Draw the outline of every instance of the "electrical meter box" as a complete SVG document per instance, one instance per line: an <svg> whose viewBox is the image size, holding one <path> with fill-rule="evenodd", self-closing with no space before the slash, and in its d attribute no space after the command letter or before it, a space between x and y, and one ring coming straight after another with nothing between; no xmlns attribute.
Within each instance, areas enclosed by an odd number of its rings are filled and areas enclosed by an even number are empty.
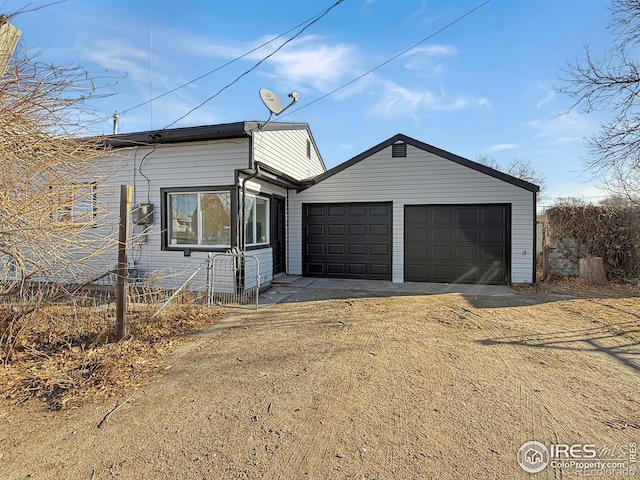
<svg viewBox="0 0 640 480"><path fill-rule="evenodd" d="M149 203L138 204L133 210L132 213L133 221L135 225L149 225L153 224L153 204Z"/></svg>

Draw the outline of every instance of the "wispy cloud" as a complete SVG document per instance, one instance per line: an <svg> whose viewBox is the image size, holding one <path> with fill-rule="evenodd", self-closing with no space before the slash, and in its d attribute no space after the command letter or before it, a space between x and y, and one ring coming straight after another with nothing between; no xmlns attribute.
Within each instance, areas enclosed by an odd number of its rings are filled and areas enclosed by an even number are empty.
<svg viewBox="0 0 640 480"><path fill-rule="evenodd" d="M274 68L273 75L286 79L290 82L310 85L323 91L335 86L339 80L343 78L349 73L354 73L354 49L350 46L343 44L332 45L316 42L311 39L307 39L279 52L271 58L270 62Z"/></svg>
<svg viewBox="0 0 640 480"><path fill-rule="evenodd" d="M429 70L433 75L438 75L442 73L444 69L442 65L436 61L439 58L457 55L458 51L455 47L448 45L431 45L428 46L417 48L404 55L405 59L404 67L410 70Z"/></svg>
<svg viewBox="0 0 640 480"><path fill-rule="evenodd" d="M355 67L357 54L354 46L342 43L331 44L314 35L308 35L292 41L268 59L264 65L271 66L271 71L262 69L262 73L268 76L278 78L287 83L299 83L301 88L306 85L323 91L332 87L347 74L355 72ZM263 37L251 43L224 43L210 42L202 43L197 47L198 53L211 57L226 58L235 58L268 41L274 37ZM273 53L284 40L280 39L249 54L244 58L253 61L258 61Z"/></svg>
<svg viewBox="0 0 640 480"><path fill-rule="evenodd" d="M546 96L541 100L536 103L536 108L538 108L539 109L548 104L555 98L555 92L547 87L541 85L540 88L546 90Z"/></svg>
<svg viewBox="0 0 640 480"><path fill-rule="evenodd" d="M148 51L136 48L124 42L112 41L98 41L89 48L84 49L84 56L99 65L111 71L120 72L125 72L134 82L149 82L149 75L150 55Z"/></svg>
<svg viewBox="0 0 640 480"><path fill-rule="evenodd" d="M556 144L573 143L581 142L588 136L589 136L596 126L592 121L585 116L575 112L569 112L569 113L556 116L549 119L541 119L530 121L527 125L533 128L535 133L533 137L537 139L549 141Z"/></svg>
<svg viewBox="0 0 640 480"><path fill-rule="evenodd" d="M415 19L415 18L423 15L427 10L427 1L425 0L421 0L420 6L415 9L411 14L409 14L405 20L409 21Z"/></svg>
<svg viewBox="0 0 640 480"><path fill-rule="evenodd" d="M497 144L489 146L487 150L494 152L509 150L511 150L516 148L519 146L516 144L508 143L504 143L502 144Z"/></svg>
<svg viewBox="0 0 640 480"><path fill-rule="evenodd" d="M400 85L392 81L383 80L379 81L383 90L380 101L373 107L373 113L379 116L399 118L405 117L414 119L424 113L436 111L445 112L449 111L462 110L469 108L490 108L490 103L486 98L461 95L447 95L444 91L436 94L427 89L411 89Z"/></svg>

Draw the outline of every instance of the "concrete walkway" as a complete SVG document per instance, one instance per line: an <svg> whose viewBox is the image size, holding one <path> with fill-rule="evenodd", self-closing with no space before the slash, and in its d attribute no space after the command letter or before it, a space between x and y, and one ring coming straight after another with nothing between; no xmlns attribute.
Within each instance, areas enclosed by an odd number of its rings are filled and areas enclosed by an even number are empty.
<svg viewBox="0 0 640 480"><path fill-rule="evenodd" d="M373 296L379 297L388 296L433 295L451 293L467 296L508 296L517 294L510 286L433 283L419 283L415 282L395 283L389 281L321 278L304 277L292 275L286 275L271 282L272 287L261 295L260 304L265 305L283 302L327 299L334 298Z"/></svg>

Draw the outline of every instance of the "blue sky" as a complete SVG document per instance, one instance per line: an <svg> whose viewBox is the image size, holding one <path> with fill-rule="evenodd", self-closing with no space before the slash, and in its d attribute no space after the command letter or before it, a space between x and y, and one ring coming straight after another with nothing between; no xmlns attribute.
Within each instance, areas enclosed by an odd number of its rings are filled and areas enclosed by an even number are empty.
<svg viewBox="0 0 640 480"><path fill-rule="evenodd" d="M606 0L493 0L400 58L321 101L309 103L410 47L481 4L482 0L346 0L249 74L173 126L187 126L267 119L268 113L257 93L262 86L272 89L286 101L288 92L300 91L300 102L276 120L308 122L329 169L399 132L473 160L483 153L505 164L512 159L528 160L546 177L548 204L553 198L574 195L596 200L605 194L583 169L582 159L587 153L584 139L597 128L605 113L584 114L575 111L563 115L571 99L554 93L567 61L583 56L585 43L599 56L611 41L607 26L611 16ZM118 81L110 90L115 94L96 104L105 115L97 133L111 133L113 112L120 112L120 133L164 128L204 101L267 55L285 39L278 40L235 63L154 102L138 108L131 108L204 74L327 9L336 1L299 1L112 0L70 0L15 17L12 22L22 30L21 44L50 64L81 64L90 71L106 70ZM35 2L4 1L3 11L10 13Z"/></svg>

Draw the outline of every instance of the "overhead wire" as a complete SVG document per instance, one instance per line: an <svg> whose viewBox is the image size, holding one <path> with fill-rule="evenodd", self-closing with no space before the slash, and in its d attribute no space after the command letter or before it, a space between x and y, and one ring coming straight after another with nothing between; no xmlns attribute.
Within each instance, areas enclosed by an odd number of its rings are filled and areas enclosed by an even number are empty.
<svg viewBox="0 0 640 480"><path fill-rule="evenodd" d="M124 114L138 108L146 105L175 92L196 82L244 58L283 37L293 31L311 22L316 20L319 16L324 14L326 10L316 14L304 21L271 39L251 49L239 56L193 79L165 92L159 95L138 104L125 110L120 113Z"/></svg>
<svg viewBox="0 0 640 480"><path fill-rule="evenodd" d="M449 23L416 43L360 75L320 97L287 113L279 118L283 118L288 116L312 105L324 99L349 86L402 56L459 22L479 9L490 2L492 0L486 0Z"/></svg>
<svg viewBox="0 0 640 480"><path fill-rule="evenodd" d="M171 123L164 127L165 129L169 128L203 106L211 100L215 98L222 92L236 83L242 78L248 74L278 52L285 46L298 37L306 30L325 16L332 10L345 0L338 0L321 14L302 28L294 35L285 41L272 52L264 57L250 68L241 74L228 84L223 87L214 94L206 99L198 105Z"/></svg>

